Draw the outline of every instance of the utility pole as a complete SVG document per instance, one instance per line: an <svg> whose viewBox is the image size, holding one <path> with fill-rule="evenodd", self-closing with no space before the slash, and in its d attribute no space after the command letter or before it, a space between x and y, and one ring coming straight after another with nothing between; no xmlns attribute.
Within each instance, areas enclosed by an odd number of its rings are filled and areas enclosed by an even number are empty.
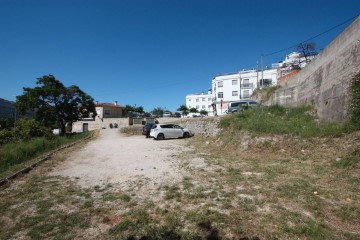
<svg viewBox="0 0 360 240"><path fill-rule="evenodd" d="M259 88L259 63L257 60L256 65L257 79L257 88Z"/></svg>
<svg viewBox="0 0 360 240"><path fill-rule="evenodd" d="M241 90L242 92L241 81L241 75L239 72L239 99L241 100L242 93Z"/></svg>
<svg viewBox="0 0 360 240"><path fill-rule="evenodd" d="M263 87L263 83L264 81L263 76L264 72L263 65L263 58L264 54L261 54L261 68L262 72L261 79L261 87Z"/></svg>

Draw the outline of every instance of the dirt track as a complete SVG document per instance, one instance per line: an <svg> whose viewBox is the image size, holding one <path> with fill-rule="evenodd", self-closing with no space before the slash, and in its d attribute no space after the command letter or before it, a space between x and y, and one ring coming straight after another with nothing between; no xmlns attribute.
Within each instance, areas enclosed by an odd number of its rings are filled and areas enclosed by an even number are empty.
<svg viewBox="0 0 360 240"><path fill-rule="evenodd" d="M185 173L179 167L178 156L184 148L185 139L177 139L160 141L156 141L152 139L147 139L143 136L129 136L122 134L116 129L101 130L99 138L87 144L83 148L76 152L57 168L51 175L58 175L70 177L76 181L83 187L89 187L100 186L110 184L123 190L134 189L133 184L141 180L146 181L147 188L153 188L161 184L168 182L176 182L182 179Z"/></svg>

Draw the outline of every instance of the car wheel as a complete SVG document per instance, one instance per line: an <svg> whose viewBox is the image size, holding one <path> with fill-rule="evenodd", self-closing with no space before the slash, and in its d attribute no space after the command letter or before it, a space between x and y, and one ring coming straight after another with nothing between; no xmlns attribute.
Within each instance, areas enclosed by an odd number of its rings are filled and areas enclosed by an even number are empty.
<svg viewBox="0 0 360 240"><path fill-rule="evenodd" d="M190 136L189 132L185 132L183 135L184 138L189 138Z"/></svg>
<svg viewBox="0 0 360 240"><path fill-rule="evenodd" d="M160 133L159 133L157 137L158 140L164 140L165 138L164 134Z"/></svg>

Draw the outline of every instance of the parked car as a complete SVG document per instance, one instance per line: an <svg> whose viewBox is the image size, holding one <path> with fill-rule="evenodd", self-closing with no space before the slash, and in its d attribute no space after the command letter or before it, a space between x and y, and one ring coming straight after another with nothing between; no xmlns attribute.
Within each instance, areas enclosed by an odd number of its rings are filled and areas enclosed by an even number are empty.
<svg viewBox="0 0 360 240"><path fill-rule="evenodd" d="M157 118L159 117L159 115L154 113L150 113L150 117Z"/></svg>
<svg viewBox="0 0 360 240"><path fill-rule="evenodd" d="M178 112L175 112L173 115L173 117L178 118L182 117L180 116L182 115Z"/></svg>
<svg viewBox="0 0 360 240"><path fill-rule="evenodd" d="M158 140L162 140L170 138L187 138L193 136L193 134L189 129L181 127L181 126L173 124L155 124L151 129L150 133L150 137L154 137L153 138Z"/></svg>
<svg viewBox="0 0 360 240"><path fill-rule="evenodd" d="M150 132L151 128L156 124L153 123L147 123L143 126L142 133L142 134L146 136L148 139L150 136Z"/></svg>
<svg viewBox="0 0 360 240"><path fill-rule="evenodd" d="M237 112L240 110L243 110L249 108L259 107L260 105L260 104L253 100L240 100L242 101L238 101L229 103L227 113L229 114Z"/></svg>
<svg viewBox="0 0 360 240"><path fill-rule="evenodd" d="M173 114L169 111L165 111L163 114L163 117L171 117L172 115Z"/></svg>

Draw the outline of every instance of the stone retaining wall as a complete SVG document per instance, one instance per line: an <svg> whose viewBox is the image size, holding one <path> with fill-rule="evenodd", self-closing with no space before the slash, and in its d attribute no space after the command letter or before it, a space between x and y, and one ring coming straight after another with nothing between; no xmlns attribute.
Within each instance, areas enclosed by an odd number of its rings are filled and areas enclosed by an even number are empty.
<svg viewBox="0 0 360 240"><path fill-rule="evenodd" d="M160 120L159 118L160 123L175 123L185 128L187 128L191 131L196 135L198 135L214 137L220 132L219 124L221 117L217 116L219 117L214 117L192 118L184 118L173 120L172 118L170 121L166 122L166 121L162 122L160 117ZM167 119L162 119L165 120Z"/></svg>
<svg viewBox="0 0 360 240"><path fill-rule="evenodd" d="M360 16L354 21L335 39L309 64L296 75L278 83L282 86L273 94L271 99L267 104L276 104L296 106L297 105L310 104L314 106L320 119L328 121L342 121L347 120L347 109L350 98L348 91L349 84L353 76L360 71Z"/></svg>

